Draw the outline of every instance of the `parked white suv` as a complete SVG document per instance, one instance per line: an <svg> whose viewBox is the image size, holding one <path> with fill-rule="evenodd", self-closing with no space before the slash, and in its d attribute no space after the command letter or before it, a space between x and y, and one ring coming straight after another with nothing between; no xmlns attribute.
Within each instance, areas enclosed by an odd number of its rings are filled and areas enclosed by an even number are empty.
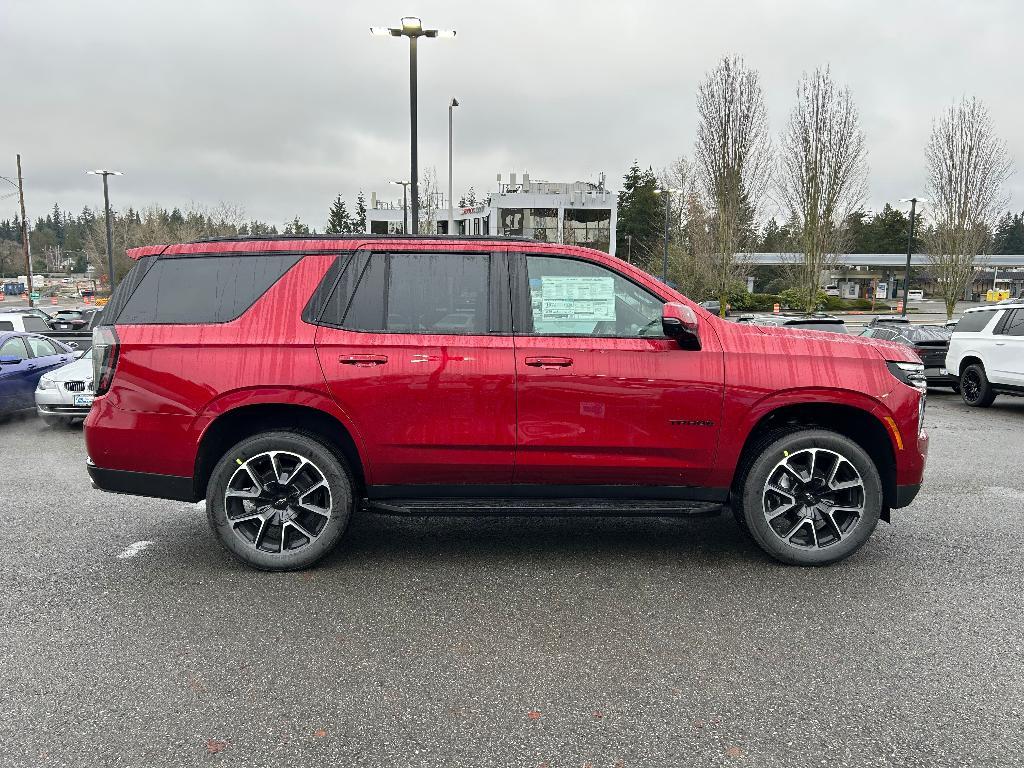
<svg viewBox="0 0 1024 768"><path fill-rule="evenodd" d="M973 407L989 407L998 394L1024 395L1024 300L1012 304L977 308L966 311L953 330L946 358L946 367L950 374L959 376L961 395L966 404Z"/></svg>

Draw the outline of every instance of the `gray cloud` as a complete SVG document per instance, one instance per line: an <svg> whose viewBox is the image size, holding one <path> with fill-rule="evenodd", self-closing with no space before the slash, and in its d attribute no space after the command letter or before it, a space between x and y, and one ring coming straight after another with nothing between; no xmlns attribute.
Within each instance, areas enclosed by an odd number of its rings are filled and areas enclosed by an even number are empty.
<svg viewBox="0 0 1024 768"><path fill-rule="evenodd" d="M695 129L694 94L699 80L723 53L738 52L761 73L774 135L783 129L800 72L829 63L836 77L850 86L861 113L871 157L870 205L874 207L923 190L923 148L933 116L963 93L983 98L1017 162L1024 162L1022 76L1011 60L1024 12L1016 3L757 1L695 5L681 2L555 2L477 3L412 0L369 3L251 0L145 2L5 0L0 9L0 60L7 84L0 140L0 174L11 175L15 151L25 158L30 216L42 213L56 201L70 209L98 202L100 186L83 170L104 165L125 171L112 190L117 205L238 203L249 215L279 224L297 214L314 226L323 227L329 202L338 191L353 199L358 189L391 196L386 180L408 175L408 78L406 41L370 37L370 24L395 24L401 15L420 14L429 25L458 29L456 41L425 40L420 55L420 165L435 166L446 184L447 101L457 95L455 189L491 190L496 172L528 170L537 179L572 180L607 172L614 189L632 158L657 168L692 150ZM1024 207L1023 176L1010 179L1011 206Z"/></svg>

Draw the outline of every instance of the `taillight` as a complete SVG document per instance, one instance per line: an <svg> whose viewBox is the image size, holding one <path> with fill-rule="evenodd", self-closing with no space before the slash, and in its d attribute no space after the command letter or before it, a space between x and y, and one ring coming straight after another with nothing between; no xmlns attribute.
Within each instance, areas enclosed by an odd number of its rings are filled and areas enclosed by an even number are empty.
<svg viewBox="0 0 1024 768"><path fill-rule="evenodd" d="M93 363L93 390L95 395L101 395L107 392L111 386L119 356L119 340L114 326L97 326L93 331L92 359Z"/></svg>

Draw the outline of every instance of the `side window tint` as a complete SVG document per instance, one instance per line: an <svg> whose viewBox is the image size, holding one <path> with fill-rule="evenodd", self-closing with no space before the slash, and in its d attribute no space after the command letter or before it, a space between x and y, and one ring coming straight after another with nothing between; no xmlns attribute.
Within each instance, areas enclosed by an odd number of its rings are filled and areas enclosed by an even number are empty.
<svg viewBox="0 0 1024 768"><path fill-rule="evenodd" d="M297 254L286 256L224 256L161 258L148 270L138 287L131 295L115 321L121 324L187 324L220 323L236 319L302 258Z"/></svg>
<svg viewBox="0 0 1024 768"><path fill-rule="evenodd" d="M384 331L384 303L386 268L386 256L382 254L373 254L365 258L366 263L344 317L343 326L349 329L371 331ZM340 283L336 294L343 288Z"/></svg>
<svg viewBox="0 0 1024 768"><path fill-rule="evenodd" d="M0 320L0 331L14 331L14 326L12 321Z"/></svg>
<svg viewBox="0 0 1024 768"><path fill-rule="evenodd" d="M51 330L46 321L38 317L25 315L23 321L25 330L31 332L46 332Z"/></svg>
<svg viewBox="0 0 1024 768"><path fill-rule="evenodd" d="M454 334L486 334L488 330L488 274L490 257L486 254L441 253L391 254L387 298L387 330L392 332Z"/></svg>
<svg viewBox="0 0 1024 768"><path fill-rule="evenodd" d="M10 337L0 347L0 357L15 357L20 359L24 359L28 357L28 352L21 338L19 337Z"/></svg>
<svg viewBox="0 0 1024 768"><path fill-rule="evenodd" d="M956 332L979 332L983 330L997 313L990 311L978 311L964 314L958 322L954 330Z"/></svg>
<svg viewBox="0 0 1024 768"><path fill-rule="evenodd" d="M522 332L534 335L596 336L630 338L643 337L663 337L661 317L663 302L644 289L618 274L598 265L578 260L538 256L526 256L529 287L529 312Z"/></svg>
<svg viewBox="0 0 1024 768"><path fill-rule="evenodd" d="M1002 333L1011 336L1024 336L1024 309L1015 309L1005 324Z"/></svg>
<svg viewBox="0 0 1024 768"><path fill-rule="evenodd" d="M52 356L60 354L55 348L52 343L45 339L33 337L29 337L26 339L33 357L41 357Z"/></svg>

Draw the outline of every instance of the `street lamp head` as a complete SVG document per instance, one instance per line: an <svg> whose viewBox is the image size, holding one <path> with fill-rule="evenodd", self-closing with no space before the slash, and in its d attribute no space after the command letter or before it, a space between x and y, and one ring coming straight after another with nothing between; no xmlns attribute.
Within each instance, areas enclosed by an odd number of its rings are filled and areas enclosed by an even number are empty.
<svg viewBox="0 0 1024 768"><path fill-rule="evenodd" d="M913 198L901 198L899 202L910 203L908 202L925 203L929 202L926 198L919 197Z"/></svg>
<svg viewBox="0 0 1024 768"><path fill-rule="evenodd" d="M436 30L436 37L441 38L447 39L451 39L455 38L457 34L455 30Z"/></svg>
<svg viewBox="0 0 1024 768"><path fill-rule="evenodd" d="M96 170L92 170L86 171L87 174L92 175L111 175L118 176L125 175L119 171L110 170L98 169Z"/></svg>
<svg viewBox="0 0 1024 768"><path fill-rule="evenodd" d="M392 35L392 30L386 27L374 26L370 26L370 33L375 36L380 36L380 37Z"/></svg>
<svg viewBox="0 0 1024 768"><path fill-rule="evenodd" d="M410 182L406 181L392 180L388 182L391 184L403 186L410 184Z"/></svg>
<svg viewBox="0 0 1024 768"><path fill-rule="evenodd" d="M422 23L419 17L403 17L401 20L403 32L409 34L415 34L422 31Z"/></svg>
<svg viewBox="0 0 1024 768"><path fill-rule="evenodd" d="M457 99L456 98L452 98L449 106L452 107L459 107L460 105Z"/></svg>

